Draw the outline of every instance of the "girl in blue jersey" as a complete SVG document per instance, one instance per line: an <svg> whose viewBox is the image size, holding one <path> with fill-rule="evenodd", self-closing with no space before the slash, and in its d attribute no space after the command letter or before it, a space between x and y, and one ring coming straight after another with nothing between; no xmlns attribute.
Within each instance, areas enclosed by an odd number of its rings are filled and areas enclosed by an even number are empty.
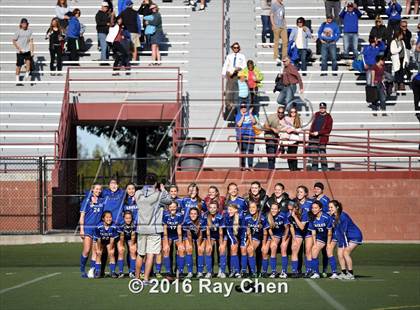
<svg viewBox="0 0 420 310"><path fill-rule="evenodd" d="M322 210L324 205L319 201L315 201L312 205L312 209L310 215L310 219L309 223L308 228L312 235L312 275L309 277L312 279L316 279L320 278L319 269L319 261L318 256L324 247L331 242L332 236L332 218L328 214L324 214Z"/></svg>
<svg viewBox="0 0 420 310"><path fill-rule="evenodd" d="M352 220L347 213L343 212L343 208L341 203L336 200L332 200L329 205L331 215L335 218L335 228L338 246L337 252L342 272L338 277L339 279L354 280L355 278L353 272L353 264L352 260L351 255L355 248L362 243L363 239L362 232Z"/></svg>
<svg viewBox="0 0 420 310"><path fill-rule="evenodd" d="M201 246L203 239L203 228L205 229L206 225L203 220L203 217L201 217L197 208L191 208L187 219L182 225L184 234L183 237L184 245L186 253L186 262L188 274L187 273L186 278L193 278L193 250L195 243L197 246L197 253L199 257L203 258L205 246ZM197 267L198 265L198 259L197 261Z"/></svg>
<svg viewBox="0 0 420 310"><path fill-rule="evenodd" d="M135 275L136 253L137 249L136 240L136 227L133 218L133 214L130 210L126 210L123 215L124 223L118 226L117 230L119 237L117 245L118 253L118 259L117 263L119 271L119 276L120 278L124 277L123 269L124 263L125 245L127 244L128 251L130 256L129 265L129 277L133 279Z"/></svg>
<svg viewBox="0 0 420 310"><path fill-rule="evenodd" d="M295 278L299 277L298 266L298 258L301 247L304 239L306 235L306 225L308 222L308 212L301 208L299 204L298 200L291 200L288 205L289 211L290 232L291 234L292 244L291 248L292 252L291 257L292 277Z"/></svg>
<svg viewBox="0 0 420 310"><path fill-rule="evenodd" d="M126 211L130 211L132 213L133 223L135 227L137 225L138 213L138 207L135 198L135 193L136 189L134 183L128 183L126 187L126 193L123 205L123 216Z"/></svg>
<svg viewBox="0 0 420 310"><path fill-rule="evenodd" d="M80 259L80 269L82 277L87 279L87 275L85 271L85 268L89 254L92 250L89 276L93 278L96 262L96 252L92 249L93 243L94 232L97 225L101 220L101 216L104 209L104 201L101 197L102 187L99 183L95 183L85 197L81 204L79 224L80 226L80 236L83 242L83 247Z"/></svg>
<svg viewBox="0 0 420 310"><path fill-rule="evenodd" d="M185 253L185 249L183 244L182 231L182 223L184 222L184 218L181 214L176 212L178 208L178 204L176 201L172 201L168 207L168 212L163 215L163 235L162 246L163 260L165 267L167 273L172 273L172 270L170 256L170 250L173 242L175 242L177 250L177 260L176 258L178 272L182 274L184 267L185 263L184 259Z"/></svg>
<svg viewBox="0 0 420 310"><path fill-rule="evenodd" d="M240 197L239 194L239 189L236 183L230 183L227 188L227 192L225 202L224 209L226 212L228 204L234 204L238 205L240 214L243 214L247 212L247 204L244 198Z"/></svg>
<svg viewBox="0 0 420 310"><path fill-rule="evenodd" d="M306 213L307 217L310 214L312 207L313 200L308 199L309 191L307 187L303 185L299 185L296 190L296 198L300 207L302 214ZM304 234L304 250L305 256L304 254L305 260L304 258L305 267L306 271L305 276L309 276L311 274L312 248L313 244L312 243L312 236L311 232L307 230L308 223L303 230ZM298 266L298 270L302 270L301 269L302 262L301 264L299 257L298 258L299 262ZM308 219L309 221L309 216Z"/></svg>
<svg viewBox="0 0 420 310"><path fill-rule="evenodd" d="M220 260L218 277L222 278L226 277L224 273L226 266L226 242L223 238L223 219L222 214L218 213L219 207L217 201L210 201L208 208L208 212L204 216L206 221L205 242L205 257L207 273L206 273L205 277L209 279L212 278L212 271L213 273L212 264L212 255L214 246L219 246L219 256L220 254L219 262ZM198 267L202 271L197 273L197 278L203 277L201 261L200 260Z"/></svg>
<svg viewBox="0 0 420 310"><path fill-rule="evenodd" d="M184 219L188 216L189 210L189 209L193 207L197 208L200 212L200 214L204 213L207 209L206 208L205 202L200 198L199 193L199 189L197 185L198 184L192 183L188 186L188 195L181 200L181 213L184 217Z"/></svg>
<svg viewBox="0 0 420 310"><path fill-rule="evenodd" d="M115 272L115 255L114 257L115 240L118 236L117 228L113 225L112 220L112 215L111 211L105 211L102 215L102 222L98 224L95 230L93 239L94 241L94 246L96 253L95 276L96 278L100 277L101 269L101 262L102 254L105 248L108 252L110 272L112 278L117 278L118 276Z"/></svg>
<svg viewBox="0 0 420 310"><path fill-rule="evenodd" d="M320 201L322 205L322 210L325 214L326 213L329 211L328 204L330 200L324 193L324 184L320 182L316 182L314 185L313 190L314 195L313 198L314 201Z"/></svg>
<svg viewBox="0 0 420 310"><path fill-rule="evenodd" d="M285 260L284 255L287 248L287 244L289 237L289 223L288 218L286 213L280 212L280 208L277 203L273 203L270 207L270 211L267 213L264 227L265 229L263 241L262 252L263 256L262 269L262 273L263 277L266 277L268 268L268 253L270 249L270 263L272 272L269 278L274 278L278 275L276 271L277 259L277 249L281 241L286 246L281 247L282 253L282 271L285 271L287 268L287 255ZM282 276L284 277L284 273Z"/></svg>
<svg viewBox="0 0 420 310"><path fill-rule="evenodd" d="M256 202L250 202L248 214L245 218L245 226L247 230L247 236L248 244L247 249L248 259L251 275L251 277L255 278L257 277L256 266L256 249L260 246L263 236L263 228L262 223L265 223L265 218L261 211L259 210Z"/></svg>
<svg viewBox="0 0 420 310"><path fill-rule="evenodd" d="M244 223L243 216L240 215L238 206L234 204L228 205L227 211L224 215L223 224L225 235L225 239L227 239L227 243L230 247L230 271L231 269L230 277L240 278L244 275L241 275L240 270L238 254L238 248L240 245L241 251L241 255L245 257L245 260L241 263L245 265L244 267L246 273L247 264L246 239L246 229L244 229Z"/></svg>

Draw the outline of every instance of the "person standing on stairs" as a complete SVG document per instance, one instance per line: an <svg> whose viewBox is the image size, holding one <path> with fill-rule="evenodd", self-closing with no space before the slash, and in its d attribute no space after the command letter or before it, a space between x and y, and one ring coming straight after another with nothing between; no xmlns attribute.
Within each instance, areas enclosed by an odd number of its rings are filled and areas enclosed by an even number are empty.
<svg viewBox="0 0 420 310"><path fill-rule="evenodd" d="M111 15L109 11L109 7L108 3L103 1L100 9L95 16L97 34L101 52L101 56L100 61L107 61L109 57L109 50L108 45L106 41L106 37L109 31L109 27L111 26Z"/></svg>
<svg viewBox="0 0 420 310"><path fill-rule="evenodd" d="M130 36L133 53L132 54L132 61L137 61L138 53L138 49L140 46L140 36L142 25L140 17L137 11L133 9L133 1L126 1L127 6L126 9L120 14L123 20L123 23L126 29L130 32Z"/></svg>
<svg viewBox="0 0 420 310"><path fill-rule="evenodd" d="M322 23L318 31L318 37L321 43L321 59L322 57L321 71L327 71L328 67L328 59L331 58L332 66L332 71L338 71L337 58L337 46L336 44L340 37L340 30L338 25L333 21L333 17L330 15L326 17L326 22ZM325 76L328 74L323 72L320 76ZM333 75L337 75L334 72Z"/></svg>
<svg viewBox="0 0 420 310"><path fill-rule="evenodd" d="M67 13L70 18L68 24L66 35L67 44L67 48L70 52L70 55L69 60L73 62L78 62L79 60L79 56L78 52L79 48L79 42L81 26L79 20L81 13L79 9L74 9L72 13ZM79 65L74 63L73 63L70 65Z"/></svg>
<svg viewBox="0 0 420 310"><path fill-rule="evenodd" d="M29 25L27 18L22 18L20 22L19 29L14 35L12 40L13 44L17 51L16 72L16 78L17 86L24 86L20 82L20 77L21 67L25 64L26 70L24 80L29 80L30 76L30 72L32 71L31 65L31 61L34 50L33 38L32 35L33 33L31 29L28 29Z"/></svg>
<svg viewBox="0 0 420 310"><path fill-rule="evenodd" d="M238 91L238 73L247 66L246 59L244 55L240 53L240 46L238 42L236 42L231 45L232 52L226 58L223 66L222 73L226 80L225 95L225 104L224 119L227 121L235 121L235 113L236 115L235 107L236 99Z"/></svg>
<svg viewBox="0 0 420 310"><path fill-rule="evenodd" d="M267 37L269 37L270 43L273 44L274 40L274 36L273 31L271 25L270 17L271 13L271 0L260 0L261 13L262 29L262 38L263 48L266 48L270 46L265 42L267 41Z"/></svg>
<svg viewBox="0 0 420 310"><path fill-rule="evenodd" d="M339 14L341 10L341 0L324 0L325 7L325 11L326 17L330 16L334 16L334 20L339 26L340 21Z"/></svg>
<svg viewBox="0 0 420 310"><path fill-rule="evenodd" d="M270 17L272 28L274 35L274 50L273 57L277 64L277 65L281 65L281 60L279 57L279 40L281 37L282 45L282 49L281 58L287 56L288 38L287 31L287 27L285 13L285 7L282 0L272 0L271 9L271 13Z"/></svg>

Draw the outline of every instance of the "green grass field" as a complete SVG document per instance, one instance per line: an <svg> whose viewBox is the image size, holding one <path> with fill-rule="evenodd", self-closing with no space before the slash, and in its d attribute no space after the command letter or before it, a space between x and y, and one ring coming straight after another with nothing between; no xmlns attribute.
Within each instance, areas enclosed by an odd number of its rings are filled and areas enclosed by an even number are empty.
<svg viewBox="0 0 420 310"><path fill-rule="evenodd" d="M44 245L10 246L0 246L0 309L7 309L145 309L268 309L420 309L420 245L410 245L372 244L364 245L357 249L354 255L355 274L359 277L354 281L345 281L325 279L313 280L301 279L273 280L287 282L288 294L246 294L233 291L229 298L225 298L220 294L198 294L198 279L192 282L193 290L191 294L175 294L174 289L168 294L149 294L147 289L137 295L129 292L128 287L129 279L81 279L78 265L81 247L79 244L46 244ZM228 279L224 282L234 282L238 285L240 280Z"/></svg>

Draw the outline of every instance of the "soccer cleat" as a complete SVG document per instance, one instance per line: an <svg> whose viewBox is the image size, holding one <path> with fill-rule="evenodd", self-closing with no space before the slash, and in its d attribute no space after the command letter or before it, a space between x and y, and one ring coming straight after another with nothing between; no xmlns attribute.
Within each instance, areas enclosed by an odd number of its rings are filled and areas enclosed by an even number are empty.
<svg viewBox="0 0 420 310"><path fill-rule="evenodd" d="M254 272L255 273L251 273L250 276L250 277L256 279L254 278L258 278L258 273Z"/></svg>
<svg viewBox="0 0 420 310"><path fill-rule="evenodd" d="M347 273L345 277L345 280L355 280L355 278L353 274L349 273Z"/></svg>
<svg viewBox="0 0 420 310"><path fill-rule="evenodd" d="M113 272L111 275L112 278L119 278L119 275L117 273Z"/></svg>
<svg viewBox="0 0 420 310"><path fill-rule="evenodd" d="M206 279L211 279L212 277L212 273L208 272L205 276Z"/></svg>
<svg viewBox="0 0 420 310"><path fill-rule="evenodd" d="M218 277L218 278L225 279L226 278L226 274L223 272L219 272Z"/></svg>
<svg viewBox="0 0 420 310"><path fill-rule="evenodd" d="M311 272L306 272L303 277L306 278L312 278L310 277L314 274Z"/></svg>
<svg viewBox="0 0 420 310"><path fill-rule="evenodd" d="M198 272L196 276L197 279L203 278L204 276L205 275L201 272Z"/></svg>
<svg viewBox="0 0 420 310"><path fill-rule="evenodd" d="M273 271L270 275L269 278L276 278L277 276L277 272Z"/></svg>
<svg viewBox="0 0 420 310"><path fill-rule="evenodd" d="M233 272L231 272L228 277L230 278L234 278L235 277L235 273Z"/></svg>
<svg viewBox="0 0 420 310"><path fill-rule="evenodd" d="M84 273L81 273L81 278L88 278L88 276L86 272L82 272Z"/></svg>
<svg viewBox="0 0 420 310"><path fill-rule="evenodd" d="M344 273L340 273L337 277L337 279L341 280L345 280L346 278L346 274Z"/></svg>
<svg viewBox="0 0 420 310"><path fill-rule="evenodd" d="M327 278L328 276L326 272L322 272L320 276L322 277L320 278Z"/></svg>
<svg viewBox="0 0 420 310"><path fill-rule="evenodd" d="M283 270L279 276L279 278L284 279L286 279L288 277L287 274L287 272L286 274Z"/></svg>
<svg viewBox="0 0 420 310"><path fill-rule="evenodd" d="M333 279L339 279L339 275L338 277L337 273L334 273L328 278Z"/></svg>
<svg viewBox="0 0 420 310"><path fill-rule="evenodd" d="M124 273L122 272L118 274L118 278L124 278Z"/></svg>
<svg viewBox="0 0 420 310"><path fill-rule="evenodd" d="M188 272L188 274L184 277L186 278L190 278L188 279L193 278L193 273L192 272Z"/></svg>
<svg viewBox="0 0 420 310"><path fill-rule="evenodd" d="M135 278L135 273L134 272L130 272L129 274L129 278Z"/></svg>
<svg viewBox="0 0 420 310"><path fill-rule="evenodd" d="M261 278L268 278L268 276L267 272L262 272L260 275Z"/></svg>
<svg viewBox="0 0 420 310"><path fill-rule="evenodd" d="M321 276L317 273L315 273L309 278L314 279L319 279L320 277Z"/></svg>
<svg viewBox="0 0 420 310"><path fill-rule="evenodd" d="M234 275L234 277L240 279L238 278L242 278L241 274L238 272L237 271Z"/></svg>
<svg viewBox="0 0 420 310"><path fill-rule="evenodd" d="M95 268L90 268L87 274L87 277L91 279L95 277Z"/></svg>

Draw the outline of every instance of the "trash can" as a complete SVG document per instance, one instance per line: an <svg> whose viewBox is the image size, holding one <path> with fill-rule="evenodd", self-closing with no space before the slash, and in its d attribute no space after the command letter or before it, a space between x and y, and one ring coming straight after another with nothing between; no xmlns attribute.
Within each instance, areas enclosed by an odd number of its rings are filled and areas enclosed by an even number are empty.
<svg viewBox="0 0 420 310"><path fill-rule="evenodd" d="M200 137L190 137L186 138L182 138L179 144L179 154L204 154L204 148L206 145L206 138ZM180 157L179 166L181 170L186 171L195 171L199 170L202 166L203 162L203 158Z"/></svg>

